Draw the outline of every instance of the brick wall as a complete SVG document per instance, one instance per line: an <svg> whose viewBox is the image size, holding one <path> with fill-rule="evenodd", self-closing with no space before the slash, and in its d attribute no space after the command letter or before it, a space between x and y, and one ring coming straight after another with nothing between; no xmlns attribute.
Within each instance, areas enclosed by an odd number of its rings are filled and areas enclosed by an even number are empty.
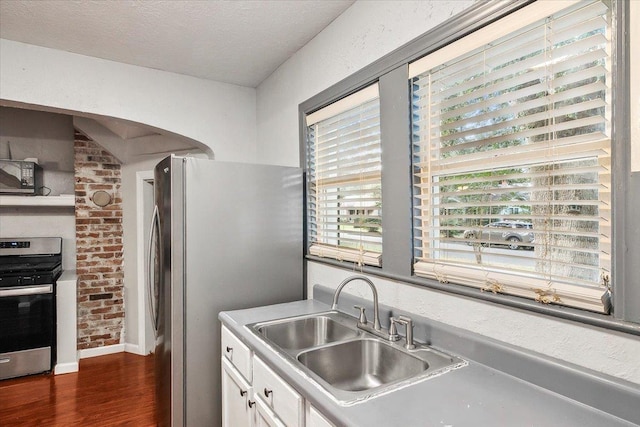
<svg viewBox="0 0 640 427"><path fill-rule="evenodd" d="M124 317L122 205L121 194L121 173L119 161L100 146L76 130L75 137L75 202L78 289L78 349L86 349L121 343L123 337ZM112 199L111 203L103 208L91 202L94 191L103 190L110 194Z"/></svg>

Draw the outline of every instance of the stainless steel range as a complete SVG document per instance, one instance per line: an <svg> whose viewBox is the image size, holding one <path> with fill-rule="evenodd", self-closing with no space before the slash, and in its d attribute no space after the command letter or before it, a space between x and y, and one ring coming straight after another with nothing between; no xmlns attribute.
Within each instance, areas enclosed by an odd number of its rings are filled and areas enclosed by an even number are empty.
<svg viewBox="0 0 640 427"><path fill-rule="evenodd" d="M62 272L62 238L0 238L0 380L3 379L50 371L55 363L56 324L55 293L56 281Z"/></svg>

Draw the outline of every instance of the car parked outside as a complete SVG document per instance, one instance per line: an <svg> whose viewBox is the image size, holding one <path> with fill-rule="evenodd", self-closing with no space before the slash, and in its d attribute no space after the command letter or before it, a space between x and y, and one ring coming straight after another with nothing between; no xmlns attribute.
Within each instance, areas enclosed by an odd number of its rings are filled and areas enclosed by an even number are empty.
<svg viewBox="0 0 640 427"><path fill-rule="evenodd" d="M464 238L469 240L468 244L480 243L484 246L497 245L507 245L510 249L515 250L523 248L533 249L534 241L534 234L532 230L532 223L519 221L511 221L506 220L502 221L497 221L486 225L480 229L472 230L466 230L463 235Z"/></svg>

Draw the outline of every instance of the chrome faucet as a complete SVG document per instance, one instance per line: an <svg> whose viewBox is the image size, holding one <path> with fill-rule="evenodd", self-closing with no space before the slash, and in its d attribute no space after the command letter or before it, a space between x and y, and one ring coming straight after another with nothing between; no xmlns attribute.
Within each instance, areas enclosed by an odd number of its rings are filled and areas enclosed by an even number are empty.
<svg viewBox="0 0 640 427"><path fill-rule="evenodd" d="M357 280L361 280L368 284L371 289L373 296L373 305L374 313L373 326L368 322L365 313L365 308L357 305L353 307L359 310L359 316L356 327L393 342L400 340L400 336L397 332L397 324L405 325L406 333L405 348L409 350L415 349L415 344L413 338L413 322L411 318L401 315L397 317L390 317L390 326L388 332L383 331L380 324L379 315L378 293L376 288L372 281L366 277L362 276L351 276L340 283L334 294L331 309L335 310L339 309L337 305L339 296L343 288L352 281Z"/></svg>
<svg viewBox="0 0 640 427"><path fill-rule="evenodd" d="M357 327L361 329L369 331L377 335L387 337L381 327L379 317L378 294L375 286L371 280L363 276L351 276L340 283L334 294L332 306L333 311L337 309L337 303L340 294L345 285L354 280L361 280L368 284L372 291L373 295L373 305L374 311L373 328L366 322L366 318L364 314L364 308L357 307L360 311L360 315Z"/></svg>

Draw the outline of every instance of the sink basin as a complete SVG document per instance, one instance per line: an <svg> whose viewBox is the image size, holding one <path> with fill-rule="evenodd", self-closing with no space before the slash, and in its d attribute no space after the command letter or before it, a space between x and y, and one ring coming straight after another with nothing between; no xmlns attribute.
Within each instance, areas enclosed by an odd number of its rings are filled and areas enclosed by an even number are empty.
<svg viewBox="0 0 640 427"><path fill-rule="evenodd" d="M342 324L334 317L330 314L293 319L288 319L257 326L256 330L263 336L278 346L285 350L298 350L311 348L334 342L353 338L358 336L358 332Z"/></svg>
<svg viewBox="0 0 640 427"><path fill-rule="evenodd" d="M393 388L466 365L463 360L418 343L416 349L408 350L403 346L404 340L392 343L356 328L357 319L340 312L333 310L325 312L250 324L249 328L262 339L274 346L276 351L286 357L339 401L347 403L369 398Z"/></svg>
<svg viewBox="0 0 640 427"><path fill-rule="evenodd" d="M333 387L347 391L356 391L369 390L389 383L401 381L419 374L427 370L430 366L427 362L402 351L382 341L375 339L360 339L304 352L298 355L298 360L305 366Z"/></svg>

